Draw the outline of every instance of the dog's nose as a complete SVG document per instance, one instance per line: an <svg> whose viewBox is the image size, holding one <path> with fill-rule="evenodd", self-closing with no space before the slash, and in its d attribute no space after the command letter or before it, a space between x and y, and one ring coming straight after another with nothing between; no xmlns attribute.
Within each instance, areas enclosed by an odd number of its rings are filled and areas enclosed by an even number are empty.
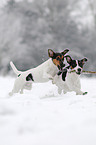
<svg viewBox="0 0 96 145"><path fill-rule="evenodd" d="M82 71L80 70L82 69L78 68L78 72Z"/></svg>

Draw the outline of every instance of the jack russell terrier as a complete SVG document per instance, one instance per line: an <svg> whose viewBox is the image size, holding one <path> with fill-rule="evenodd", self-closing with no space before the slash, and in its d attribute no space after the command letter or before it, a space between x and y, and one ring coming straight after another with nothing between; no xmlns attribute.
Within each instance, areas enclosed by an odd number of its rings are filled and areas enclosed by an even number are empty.
<svg viewBox="0 0 96 145"><path fill-rule="evenodd" d="M82 92L81 89L81 85L80 81L79 76L82 72L83 68L83 66L87 60L86 58L85 58L81 60L74 60L68 55L66 55L65 58L68 66L66 67L62 70L60 70L58 74L57 73L55 77L54 77L52 82L53 82L54 85L55 83L58 88L58 93L60 94L62 93L62 89L64 94L68 92L75 91L76 93L76 95L84 95L88 93L86 92ZM76 72L71 72L71 71L75 71ZM64 62L66 65L65 61L64 59Z"/></svg>
<svg viewBox="0 0 96 145"><path fill-rule="evenodd" d="M37 67L35 68L33 68L23 72L24 71L19 71L15 66L11 60L10 64L13 70L17 76L17 77L14 83L14 88L13 86L12 92L9 93L10 97L11 96L15 93L21 92L20 93L22 94L24 89L31 90L32 86L32 82L40 82L38 83L46 82L53 78L56 74L58 72L58 68L60 71L65 66L63 62L64 60L64 56L69 50L67 49L60 53L55 53L53 50L49 49L48 50L48 54L50 58L46 61Z"/></svg>

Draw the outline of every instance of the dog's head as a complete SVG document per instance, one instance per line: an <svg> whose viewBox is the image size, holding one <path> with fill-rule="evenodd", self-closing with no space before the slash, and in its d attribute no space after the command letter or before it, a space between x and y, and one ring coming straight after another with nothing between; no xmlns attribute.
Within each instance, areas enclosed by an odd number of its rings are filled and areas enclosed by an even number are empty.
<svg viewBox="0 0 96 145"><path fill-rule="evenodd" d="M61 69L66 65L63 64L64 60L64 55L70 50L66 49L62 52L60 53L55 53L53 50L49 49L48 49L48 54L50 58L52 58L53 63L57 66L59 70L63 70Z"/></svg>
<svg viewBox="0 0 96 145"><path fill-rule="evenodd" d="M76 72L76 74L80 75L82 73L83 67L85 63L87 60L87 58L84 58L80 60L74 60L68 55L66 56L65 56L68 64L69 64L71 70L75 70Z"/></svg>

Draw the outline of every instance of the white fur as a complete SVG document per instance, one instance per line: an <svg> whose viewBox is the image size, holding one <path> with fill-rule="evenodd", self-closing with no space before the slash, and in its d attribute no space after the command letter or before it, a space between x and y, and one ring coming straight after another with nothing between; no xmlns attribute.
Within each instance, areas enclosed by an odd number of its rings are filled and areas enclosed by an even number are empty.
<svg viewBox="0 0 96 145"><path fill-rule="evenodd" d="M35 68L33 68L29 70L22 72L23 71L18 71L14 64L12 63L14 62L10 62L10 64L13 70L17 75L17 77L20 73L21 74L15 81L14 86L12 90L13 91L9 93L9 95L13 95L15 93L19 93L17 92L23 93L23 89L28 89L29 91L32 87L32 81L28 81L27 83L26 78L30 73L31 73L33 77L35 83L36 82L40 82L40 83L49 81L49 79L53 79L53 78L56 74L58 71L58 70L57 66L53 63L51 58L49 59L37 67Z"/></svg>
<svg viewBox="0 0 96 145"><path fill-rule="evenodd" d="M81 85L79 75L78 75L75 73L69 73L71 72L67 73L66 81L63 81L62 79L62 75L58 76L57 74L53 79L53 83L56 84L57 88L58 86L58 93L61 94L63 90L63 92L64 94L68 92L75 91L76 93L76 95L83 95L83 92L81 90Z"/></svg>

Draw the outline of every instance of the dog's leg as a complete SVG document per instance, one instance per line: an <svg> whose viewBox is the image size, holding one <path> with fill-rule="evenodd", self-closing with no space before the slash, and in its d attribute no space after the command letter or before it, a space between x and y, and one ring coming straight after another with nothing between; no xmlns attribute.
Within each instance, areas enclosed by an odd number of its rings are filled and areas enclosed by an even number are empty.
<svg viewBox="0 0 96 145"><path fill-rule="evenodd" d="M54 78L52 76L46 72L43 73L43 78L47 78L51 80Z"/></svg>
<svg viewBox="0 0 96 145"><path fill-rule="evenodd" d="M62 89L60 88L58 88L58 94L61 94L62 93Z"/></svg>
<svg viewBox="0 0 96 145"><path fill-rule="evenodd" d="M74 90L76 93L76 95L84 95L88 93L86 92L82 92L81 89L81 83L79 87L78 86L74 88Z"/></svg>
<svg viewBox="0 0 96 145"><path fill-rule="evenodd" d="M20 94L23 94L23 88L24 90L23 86L20 91Z"/></svg>
<svg viewBox="0 0 96 145"><path fill-rule="evenodd" d="M14 83L14 88L13 86L12 92L9 93L10 97L11 96L15 93L18 93L21 89L21 94L23 92L23 88L25 83L25 78L24 80L22 76L20 76L18 77L17 78Z"/></svg>
<svg viewBox="0 0 96 145"><path fill-rule="evenodd" d="M12 96L13 94L13 92L9 92L9 96Z"/></svg>
<svg viewBox="0 0 96 145"><path fill-rule="evenodd" d="M33 89L32 88L32 81L30 82L25 83L24 88L24 89L29 90Z"/></svg>
<svg viewBox="0 0 96 145"><path fill-rule="evenodd" d="M67 93L64 89L63 92L65 95Z"/></svg>
<svg viewBox="0 0 96 145"><path fill-rule="evenodd" d="M76 91L76 95L83 95L83 92L81 91Z"/></svg>
<svg viewBox="0 0 96 145"><path fill-rule="evenodd" d="M85 95L89 92L83 92L80 90L77 91L76 89L76 95Z"/></svg>

